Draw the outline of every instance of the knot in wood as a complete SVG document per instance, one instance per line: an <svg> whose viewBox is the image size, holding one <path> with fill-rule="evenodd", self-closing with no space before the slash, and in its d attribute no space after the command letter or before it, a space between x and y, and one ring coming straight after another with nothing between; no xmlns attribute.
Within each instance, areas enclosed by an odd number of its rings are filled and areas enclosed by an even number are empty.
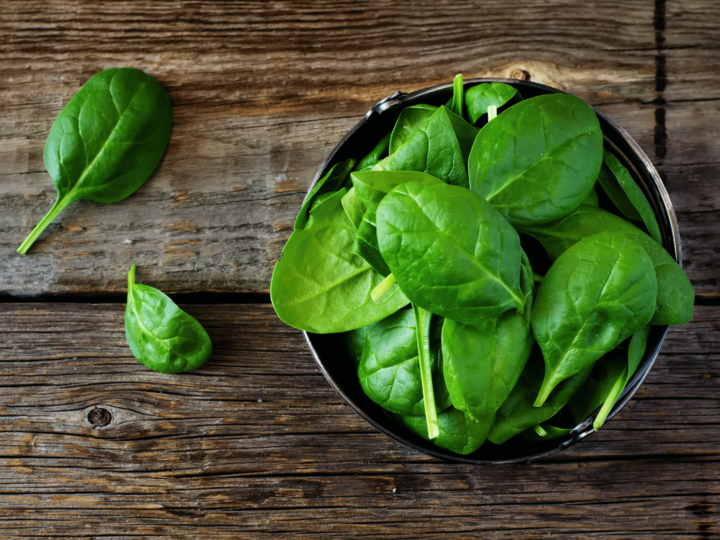
<svg viewBox="0 0 720 540"><path fill-rule="evenodd" d="M95 407L87 414L87 419L93 427L103 427L108 425L112 421L112 417L111 412L104 408Z"/></svg>
<svg viewBox="0 0 720 540"><path fill-rule="evenodd" d="M511 71L509 75L510 78L515 79L527 81L529 81L531 77L530 78L530 73L527 71L522 69L516 68Z"/></svg>

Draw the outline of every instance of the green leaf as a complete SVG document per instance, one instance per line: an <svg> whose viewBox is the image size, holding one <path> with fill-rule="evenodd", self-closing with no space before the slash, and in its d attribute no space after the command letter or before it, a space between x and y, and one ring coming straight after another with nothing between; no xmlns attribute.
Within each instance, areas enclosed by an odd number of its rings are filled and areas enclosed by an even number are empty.
<svg viewBox="0 0 720 540"><path fill-rule="evenodd" d="M502 83L492 82L494 83L482 83L467 90L465 94L465 98L468 115L472 123L476 123L481 117L487 113L490 106L494 106L498 108L509 103L514 99L522 100L520 93L512 86Z"/></svg>
<svg viewBox="0 0 720 540"><path fill-rule="evenodd" d="M588 195L582 204L597 207L599 207L599 201L596 189L593 187Z"/></svg>
<svg viewBox="0 0 720 540"><path fill-rule="evenodd" d="M492 419L515 385L528 359L534 340L530 330L530 315L532 303L533 279L529 261L523 252L521 282L522 290L526 299L526 308L523 314L518 315L512 309L496 319L488 318L471 325L463 325L445 318L442 336L443 370L447 387L454 407L480 422Z"/></svg>
<svg viewBox="0 0 720 540"><path fill-rule="evenodd" d="M645 224L650 235L658 244L662 245L662 236L659 226L649 202L628 171L614 155L606 151L604 155L604 165L599 176L598 181L610 199L627 219L641 221Z"/></svg>
<svg viewBox="0 0 720 540"><path fill-rule="evenodd" d="M376 271L382 276L385 277L389 275L390 271L379 250L376 227L376 216L374 210L367 210L363 216L357 231L355 239L352 248L352 252L363 258Z"/></svg>
<svg viewBox="0 0 720 540"><path fill-rule="evenodd" d="M501 444L518 434L553 417L576 393L590 373L592 368L588 367L582 370L577 374L563 381L556 387L542 406L536 408L533 404L543 378L544 365L542 360L539 356L531 358L517 383L508 397L499 409L495 418L495 423L488 437L490 441L496 444Z"/></svg>
<svg viewBox="0 0 720 540"><path fill-rule="evenodd" d="M355 161L351 159L333 165L326 175L319 180L307 195L295 220L294 229L296 230L305 228L312 209L316 208L322 201L327 199L333 193L341 189L345 180L352 169Z"/></svg>
<svg viewBox="0 0 720 540"><path fill-rule="evenodd" d="M155 371L168 374L194 370L206 363L212 352L212 345L208 334L197 320L183 311L166 295L157 289L149 286L135 283L135 267L134 263L128 275L128 292L125 316L125 329L127 341L133 354L138 361Z"/></svg>
<svg viewBox="0 0 720 540"><path fill-rule="evenodd" d="M387 155L391 139L391 134L386 134L378 143L365 157L360 160L353 170L354 171L364 171L372 169L381 159Z"/></svg>
<svg viewBox="0 0 720 540"><path fill-rule="evenodd" d="M438 415L439 436L432 441L437 446L462 455L467 455L477 450L483 444L492 425L478 423L467 415L453 408L450 408ZM427 440L431 440L428 435L426 419L422 416L408 416L392 415L394 419L412 432Z"/></svg>
<svg viewBox="0 0 720 540"><path fill-rule="evenodd" d="M372 327L374 323L349 331L342 334L342 341L346 351L353 362L356 369L359 365L360 359L362 355L364 347L366 336Z"/></svg>
<svg viewBox="0 0 720 540"><path fill-rule="evenodd" d="M341 200L342 205L348 218L357 231L365 213L365 207L361 200L357 194L354 187L345 193Z"/></svg>
<svg viewBox="0 0 720 540"><path fill-rule="evenodd" d="M442 181L428 174L410 171L367 171L363 172L353 172L351 175L351 180L356 190L358 196L369 211L376 212L380 201L391 191L396 187L402 184L415 181L427 184L440 184Z"/></svg>
<svg viewBox="0 0 720 540"><path fill-rule="evenodd" d="M369 295L382 279L362 258L351 253L356 231L344 211L341 201L344 194L341 190L311 213L305 227L294 231L283 250L282 258L276 264L271 283L271 300L280 319L295 328L316 333L333 333L349 331L383 319L408 304L407 300L396 285L376 304Z"/></svg>
<svg viewBox="0 0 720 540"><path fill-rule="evenodd" d="M531 320L534 335L543 353L546 365L545 377L535 404L540 407L557 384L588 367L631 335L646 325L653 316L656 301L657 283L652 261L637 239L615 232L604 232L580 241L558 258L543 279L539 288Z"/></svg>
<svg viewBox="0 0 720 540"><path fill-rule="evenodd" d="M583 238L605 231L616 231L625 235L632 235L638 238L652 260L655 268L658 286L655 314L650 322L651 325L682 325L692 320L694 304L694 291L686 274L664 248L639 229L628 222L604 210L587 206L581 206L566 217L551 223L540 226L527 226L519 227L519 231L535 238L543 245L551 261L556 259L564 252Z"/></svg>
<svg viewBox="0 0 720 540"><path fill-rule="evenodd" d="M496 211L479 196L462 188L445 184L424 184L417 181L396 186L381 202L377 211L377 229L380 251L401 289L414 305L461 323L474 323L489 317L496 317L509 309L524 310L525 300L520 288L520 275L522 251L517 233Z"/></svg>
<svg viewBox="0 0 720 540"><path fill-rule="evenodd" d="M406 107L401 111L397 121L391 134L389 149L389 153L393 154L402 146L409 141L412 136L430 117L438 108L434 106L421 104Z"/></svg>
<svg viewBox="0 0 720 540"><path fill-rule="evenodd" d="M79 200L88 200L105 203L117 202L131 195L145 182L157 166L167 146L171 134L172 114L169 96L157 80L141 71L133 68L112 68L96 74L76 93L55 120L48 136L44 153L45 166L58 192L56 203L18 249L18 253L25 253L48 225L70 204Z"/></svg>
<svg viewBox="0 0 720 540"><path fill-rule="evenodd" d="M357 371L361 386L366 395L374 402L391 412L406 415L425 415L425 405L422 378L416 333L416 320L413 310L401 310L372 326L367 332L363 351ZM442 373L442 362L439 356L440 343L439 336L431 338L430 349L433 392L436 410L441 411L450 406L450 401ZM433 334L437 334L441 324L434 324Z"/></svg>
<svg viewBox="0 0 720 540"><path fill-rule="evenodd" d="M511 107L481 129L473 145L468 164L470 188L483 197L514 225L536 224L548 222L567 214L580 205L588 195L599 173L602 160L602 134L598 120L592 108L582 100L566 94L554 94L530 98Z"/></svg>
<svg viewBox="0 0 720 540"><path fill-rule="evenodd" d="M408 141L389 156L377 164L372 170L387 171L410 171L425 172L450 184L468 187L466 163L477 130L444 106L440 106L410 137Z"/></svg>

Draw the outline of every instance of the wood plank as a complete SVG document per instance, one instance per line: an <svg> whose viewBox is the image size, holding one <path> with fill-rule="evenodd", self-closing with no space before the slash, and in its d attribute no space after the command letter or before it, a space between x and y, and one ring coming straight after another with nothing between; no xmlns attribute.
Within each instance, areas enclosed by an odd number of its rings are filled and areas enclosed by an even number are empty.
<svg viewBox="0 0 720 540"><path fill-rule="evenodd" d="M278 321L269 305L189 305L184 307L201 321L213 339L215 353L209 364L195 372L173 376L154 373L134 361L124 341L122 304L1 304L0 313L0 533L3 538L72 536L151 538L272 538L286 533L299 537L437 538L441 530L453 537L513 538L546 535L601 538L710 538L718 533L720 442L720 307L696 306L694 322L671 330L658 361L635 398L598 433L558 455L527 465L480 467L444 463L402 447L369 426L346 406L323 378L306 349L301 334Z"/></svg>
<svg viewBox="0 0 720 540"><path fill-rule="evenodd" d="M667 1L663 45L661 52L666 83L662 93L666 102L664 123L667 134L667 156L659 162L674 203L680 226L684 251L684 268L691 278L697 294L706 301L720 301L720 284L717 273L720 257L717 235L720 216L720 133L720 94L715 75L720 67L720 48L710 36L717 36L720 31L720 5L710 0L694 0L687 2Z"/></svg>
<svg viewBox="0 0 720 540"><path fill-rule="evenodd" d="M150 281L170 292L220 291L227 292L264 291L308 185L327 152L375 102L398 89L409 91L447 81L460 71L469 77L502 76L526 78L573 92L612 114L652 155L653 107L655 60L652 3L642 0L605 2L598 6L563 0L540 4L526 0L511 5L494 0L478 5L423 0L406 9L391 9L377 0L360 5L323 1L304 6L289 2L187 4L165 1L142 4L118 1L109 4L30 0L6 6L0 25L0 226L0 292L17 295L123 293L127 269L136 262ZM14 250L54 202L55 194L42 162L43 143L54 118L83 83L100 69L132 64L157 77L168 90L173 104L174 128L170 146L156 174L131 198L110 206L81 201L65 211L24 258Z"/></svg>

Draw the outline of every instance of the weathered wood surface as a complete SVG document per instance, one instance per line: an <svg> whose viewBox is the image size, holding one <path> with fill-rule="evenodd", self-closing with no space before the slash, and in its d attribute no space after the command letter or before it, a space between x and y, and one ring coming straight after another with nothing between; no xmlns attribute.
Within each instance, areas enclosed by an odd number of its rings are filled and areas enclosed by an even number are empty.
<svg viewBox="0 0 720 540"><path fill-rule="evenodd" d="M194 373L170 376L152 372L133 360L124 340L123 304L3 304L0 308L0 537L114 537L275 538L286 533L299 537L438 538L442 530L451 538L474 534L486 538L588 537L599 538L716 538L720 500L720 307L699 306L692 324L671 330L658 362L633 400L604 429L567 451L529 465L480 467L443 463L400 446L365 423L344 404L322 376L308 352L300 333L279 323L269 305L190 305L185 308L201 321L213 339L215 352L209 364Z"/></svg>
<svg viewBox="0 0 720 540"><path fill-rule="evenodd" d="M656 64L655 5L650 0L612 1L592 5L572 0L465 3L423 0L406 9L378 1L358 3L316 2L181 3L165 1L105 3L31 0L10 3L0 18L0 268L0 292L18 295L116 294L125 291L125 274L133 262L143 269L150 280L171 292L222 291L265 291L304 194L324 156L375 102L398 89L409 91L448 81L459 71L469 77L494 76L525 78L565 89L588 100L622 124L653 157ZM55 116L86 80L100 69L122 65L144 68L166 87L173 103L174 127L169 148L156 174L131 198L110 206L87 202L75 203L45 232L26 257L14 251L50 207L56 195L41 159L45 140ZM703 276L718 260L716 255L704 253L693 261L693 270ZM672 197L683 197L682 187L673 186Z"/></svg>

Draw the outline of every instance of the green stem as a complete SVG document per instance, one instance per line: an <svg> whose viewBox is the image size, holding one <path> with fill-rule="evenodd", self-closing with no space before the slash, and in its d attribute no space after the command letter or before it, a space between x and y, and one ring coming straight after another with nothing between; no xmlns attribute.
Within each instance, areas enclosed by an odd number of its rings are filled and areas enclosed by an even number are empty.
<svg viewBox="0 0 720 540"><path fill-rule="evenodd" d="M25 254L35 241L49 224L73 201L66 197L61 199L59 197L58 199L50 210L45 216L36 226L17 250L18 253Z"/></svg>
<svg viewBox="0 0 720 540"><path fill-rule="evenodd" d="M377 303L382 296L395 284L395 276L391 273L382 281L371 291L371 297L373 301Z"/></svg>
<svg viewBox="0 0 720 540"><path fill-rule="evenodd" d="M488 122L494 119L497 115L497 107L493 105L492 105L488 107Z"/></svg>
<svg viewBox="0 0 720 540"><path fill-rule="evenodd" d="M541 275L533 271L533 279L535 283L541 283L544 276Z"/></svg>
<svg viewBox="0 0 720 540"><path fill-rule="evenodd" d="M430 348L430 326L432 317L432 313L423 309L413 305L414 316L415 314L417 343L421 376L424 403L428 432L428 437L432 440L439 436L439 427L434 395L434 391L432 377L432 358Z"/></svg>
<svg viewBox="0 0 720 540"><path fill-rule="evenodd" d="M462 118L463 116L464 89L463 80L463 75L459 74L454 78L453 83L453 96L450 108L456 114Z"/></svg>
<svg viewBox="0 0 720 540"><path fill-rule="evenodd" d="M541 425L537 425L533 427L534 431L536 432L538 436L543 437L547 436L547 432Z"/></svg>
<svg viewBox="0 0 720 540"><path fill-rule="evenodd" d="M627 384L628 376L628 367L626 366L616 381L611 390L597 416L593 423L593 427L596 432L603 425L621 393Z"/></svg>

